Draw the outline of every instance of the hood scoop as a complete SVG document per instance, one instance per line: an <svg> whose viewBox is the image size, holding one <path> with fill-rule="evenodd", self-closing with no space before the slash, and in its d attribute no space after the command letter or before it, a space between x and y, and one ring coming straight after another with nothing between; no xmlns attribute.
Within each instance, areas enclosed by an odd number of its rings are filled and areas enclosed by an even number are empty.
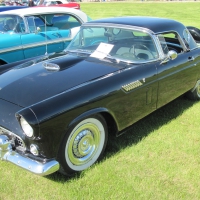
<svg viewBox="0 0 200 200"><path fill-rule="evenodd" d="M46 70L51 71L59 71L60 70L60 66L56 64L52 63L44 62L43 65Z"/></svg>

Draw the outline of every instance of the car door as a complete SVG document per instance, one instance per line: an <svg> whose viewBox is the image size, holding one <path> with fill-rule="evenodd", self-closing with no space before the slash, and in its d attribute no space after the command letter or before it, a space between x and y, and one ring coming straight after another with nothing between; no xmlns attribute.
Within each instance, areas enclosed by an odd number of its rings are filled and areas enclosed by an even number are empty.
<svg viewBox="0 0 200 200"><path fill-rule="evenodd" d="M43 55L46 53L59 52L63 50L64 48L64 43L62 35L60 33L58 28L54 26L47 26L42 19L36 16L26 17L28 25L29 33L30 34L23 34L21 38L24 51L24 57L27 58L34 57L39 55ZM68 37L70 37L69 30L68 32Z"/></svg>
<svg viewBox="0 0 200 200"><path fill-rule="evenodd" d="M157 72L156 65L157 61L149 63L141 64L136 66L132 66L128 69L123 70L123 72L117 76L119 76L117 79L120 84L122 80L124 85L121 85L121 91L118 96L115 100L115 104L112 106L120 105L117 107L111 109L115 110L115 109L119 110L115 113L120 122L119 127L120 130L126 128L127 124L131 125L145 116L152 112L156 110L157 96L158 87L157 76Z"/></svg>
<svg viewBox="0 0 200 200"><path fill-rule="evenodd" d="M159 83L158 98L158 104L157 106L158 108L162 106L188 91L189 90L193 88L197 79L198 73L197 73L199 66L199 50L195 48L189 51L185 51L181 43L178 43L178 38L175 33L169 33L171 38L169 38L165 37L168 50L167 51L172 49L173 50L177 51L178 55L176 59L172 60L168 60L168 62L165 62L157 66L158 70L158 79ZM174 34L175 36L176 37L171 36Z"/></svg>
<svg viewBox="0 0 200 200"><path fill-rule="evenodd" d="M127 62L126 68L116 75L116 79L121 89L118 96L115 99L112 105L115 106L109 109L115 110L116 118L120 121L118 125L119 130L126 128L128 123L130 125L139 120L150 113L156 110L157 100L158 85L157 74L157 66L159 62L158 53L154 42L148 33L135 30L120 30L116 29L110 30L108 28L102 37L92 38L96 40L92 41L90 39L89 34L98 35L94 33L92 28L87 30L88 34L83 33L86 40L81 42L87 46L87 43L94 44L101 43L102 41L106 41L105 39L111 32L115 34L115 39L119 38L119 40L111 41L114 46L110 53L112 55ZM124 35L131 37L124 40ZM98 51L105 52L106 48L104 51L98 48ZM131 65L131 61L133 62Z"/></svg>

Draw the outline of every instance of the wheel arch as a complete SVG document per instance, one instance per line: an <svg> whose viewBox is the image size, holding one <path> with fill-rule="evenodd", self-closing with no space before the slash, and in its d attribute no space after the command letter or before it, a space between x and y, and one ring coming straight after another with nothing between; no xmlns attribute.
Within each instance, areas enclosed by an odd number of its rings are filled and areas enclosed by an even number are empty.
<svg viewBox="0 0 200 200"><path fill-rule="evenodd" d="M105 119L107 126L108 130L108 134L113 134L117 135L118 129L117 123L114 117L109 111L108 109L101 107L103 108L96 108L85 112L80 115L73 120L71 122L68 126L68 129L74 125L78 122L92 115L99 114Z"/></svg>

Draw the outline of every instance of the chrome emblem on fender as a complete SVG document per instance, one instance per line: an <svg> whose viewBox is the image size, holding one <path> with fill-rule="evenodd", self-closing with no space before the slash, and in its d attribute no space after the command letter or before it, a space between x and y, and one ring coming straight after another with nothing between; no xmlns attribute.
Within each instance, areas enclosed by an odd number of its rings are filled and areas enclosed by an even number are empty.
<svg viewBox="0 0 200 200"><path fill-rule="evenodd" d="M127 92L134 89L135 88L139 87L140 86L144 84L142 83L138 80L137 81L130 83L121 87Z"/></svg>

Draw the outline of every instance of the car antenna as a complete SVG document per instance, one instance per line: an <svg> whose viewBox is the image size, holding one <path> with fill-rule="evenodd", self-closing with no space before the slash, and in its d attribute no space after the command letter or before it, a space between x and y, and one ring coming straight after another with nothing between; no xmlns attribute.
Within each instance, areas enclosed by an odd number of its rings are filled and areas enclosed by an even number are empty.
<svg viewBox="0 0 200 200"><path fill-rule="evenodd" d="M45 56L49 55L48 54L47 40L47 36L46 27L46 14L45 16L45 39L46 49Z"/></svg>

